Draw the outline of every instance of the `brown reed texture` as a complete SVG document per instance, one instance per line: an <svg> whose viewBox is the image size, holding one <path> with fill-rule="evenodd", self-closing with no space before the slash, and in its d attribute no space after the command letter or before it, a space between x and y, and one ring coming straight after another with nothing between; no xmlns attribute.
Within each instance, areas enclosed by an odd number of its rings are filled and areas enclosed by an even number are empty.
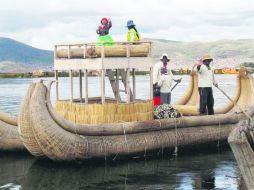
<svg viewBox="0 0 254 190"><path fill-rule="evenodd" d="M100 124L126 122L145 121L149 121L153 120L153 101L143 101L131 103L116 103L94 104L90 104L76 103L68 101L57 101L55 107L57 112L61 114L65 119L69 120L78 124Z"/></svg>

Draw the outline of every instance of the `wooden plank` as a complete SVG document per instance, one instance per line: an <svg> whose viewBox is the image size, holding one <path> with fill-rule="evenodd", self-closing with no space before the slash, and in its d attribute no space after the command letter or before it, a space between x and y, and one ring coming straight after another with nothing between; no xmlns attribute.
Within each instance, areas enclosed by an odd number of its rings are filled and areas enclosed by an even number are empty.
<svg viewBox="0 0 254 190"><path fill-rule="evenodd" d="M82 70L86 69L91 70L99 70L103 68L106 69L121 69L134 68L140 70L147 70L147 71L152 67L153 63L152 59L149 57L145 58L130 58L129 61L125 58L104 58L103 61L103 66L102 63L102 59L100 58L96 58L76 59L55 59L54 62L54 69L59 71L68 70Z"/></svg>
<svg viewBox="0 0 254 190"><path fill-rule="evenodd" d="M72 70L69 71L70 83L70 92L71 98L71 102L73 102L73 75Z"/></svg>
<svg viewBox="0 0 254 190"><path fill-rule="evenodd" d="M101 59L55 59L54 62L54 69L59 71L63 71L63 70L67 71L72 70L86 70L84 69L93 70L98 70L102 69L102 63Z"/></svg>
<svg viewBox="0 0 254 190"><path fill-rule="evenodd" d="M82 92L83 92L82 87L82 72L83 71L79 70L79 94L80 102L82 102L82 97L83 99Z"/></svg>
<svg viewBox="0 0 254 190"><path fill-rule="evenodd" d="M58 72L59 71L55 70L55 74L56 88L56 100L59 100L59 83L58 76Z"/></svg>
<svg viewBox="0 0 254 190"><path fill-rule="evenodd" d="M88 71L86 70L84 70L84 87L85 93L84 91L85 99L85 104L88 104Z"/></svg>

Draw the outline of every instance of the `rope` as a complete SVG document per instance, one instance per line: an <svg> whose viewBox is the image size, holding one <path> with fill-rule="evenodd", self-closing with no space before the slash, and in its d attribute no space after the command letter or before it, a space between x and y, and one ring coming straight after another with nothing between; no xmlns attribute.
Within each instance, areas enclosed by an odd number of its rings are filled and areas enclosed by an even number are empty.
<svg viewBox="0 0 254 190"><path fill-rule="evenodd" d="M159 122L159 126L161 129L162 126L161 121L158 119L154 120L158 122Z"/></svg>
<svg viewBox="0 0 254 190"><path fill-rule="evenodd" d="M177 126L176 118L174 118L175 130L175 134L176 142L175 147L174 154L177 158L178 150L178 137L177 133L178 135Z"/></svg>
<svg viewBox="0 0 254 190"><path fill-rule="evenodd" d="M147 149L146 144L147 146L147 141L146 136L144 136L145 142L145 149L144 158L146 158L146 153Z"/></svg>
<svg viewBox="0 0 254 190"><path fill-rule="evenodd" d="M122 123L123 130L123 134L125 139L125 143L127 146L128 154L129 152L129 146L128 145L126 133L124 123Z"/></svg>

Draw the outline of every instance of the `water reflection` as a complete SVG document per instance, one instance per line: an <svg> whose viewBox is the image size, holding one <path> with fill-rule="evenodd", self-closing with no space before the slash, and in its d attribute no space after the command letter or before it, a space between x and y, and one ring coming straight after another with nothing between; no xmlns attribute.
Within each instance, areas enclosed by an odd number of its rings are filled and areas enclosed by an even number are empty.
<svg viewBox="0 0 254 190"><path fill-rule="evenodd" d="M1 157L0 160L1 165L0 170L0 189L9 189L40 190L45 189L49 190L90 189L180 189L242 189L242 181L238 169L231 152L228 150L222 154L215 153L205 154L198 153L194 156L186 155L177 157L164 157L163 159L141 160L134 160L127 162L113 162L107 163L103 162L95 163L80 162L70 163L59 163L53 162L47 159L43 160L29 157L22 157L16 158L12 156Z"/></svg>

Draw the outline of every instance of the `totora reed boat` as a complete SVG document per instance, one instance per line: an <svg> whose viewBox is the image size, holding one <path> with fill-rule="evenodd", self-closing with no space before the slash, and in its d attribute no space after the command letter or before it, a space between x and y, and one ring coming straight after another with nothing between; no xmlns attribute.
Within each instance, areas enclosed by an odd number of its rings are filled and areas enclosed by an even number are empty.
<svg viewBox="0 0 254 190"><path fill-rule="evenodd" d="M2 150L6 151L10 151L25 150L25 148L20 138L18 130L17 118L6 114L1 112L0 115L0 151Z"/></svg>
<svg viewBox="0 0 254 190"><path fill-rule="evenodd" d="M19 117L19 125L21 138L26 148L35 156L44 156L54 160L68 160L98 158L115 158L119 156L141 154L146 155L146 153L155 150L161 150L168 149L173 151L178 146L182 147L192 145L197 145L225 140L236 124L242 119L246 117L241 111L243 109L252 117L254 114L254 90L253 78L243 69L240 73L237 79L237 91L234 99L234 103L230 103L222 108L216 110L216 115L198 116L198 95L194 80L191 84L192 85L183 98L179 101L182 105L174 106L184 114L184 117L159 120L152 119L152 108L151 104L152 94L152 64L151 57L130 57L130 51L132 44L124 43L127 57L122 59L109 57L107 58L102 45L99 58L87 58L85 54L87 46L92 44L76 45L72 46L83 46L84 57L80 58L71 57L76 48L66 44L68 57L61 58L57 57L58 51L56 45L55 52L56 88L57 101L54 109L51 103L50 96L51 83L47 86L41 82L31 84L22 104ZM150 99L146 101L141 101L135 98L135 69L139 68L150 69ZM101 76L101 98L88 98L87 75L87 69L96 69L100 70ZM59 100L58 84L58 70L69 70L71 85L71 100ZM108 74L115 96L114 100L106 98L105 93L105 72L111 73L115 69L116 76L112 78ZM79 70L80 99L73 99L73 81L72 70ZM119 96L119 86L118 81L119 73L124 68L126 76L122 74L122 79L125 83L127 98L125 103ZM83 98L82 81L82 69L84 73L85 98ZM133 82L133 89L130 88L130 68L134 71L132 76ZM145 65L139 64L143 61ZM147 55L151 54L149 51Z"/></svg>

